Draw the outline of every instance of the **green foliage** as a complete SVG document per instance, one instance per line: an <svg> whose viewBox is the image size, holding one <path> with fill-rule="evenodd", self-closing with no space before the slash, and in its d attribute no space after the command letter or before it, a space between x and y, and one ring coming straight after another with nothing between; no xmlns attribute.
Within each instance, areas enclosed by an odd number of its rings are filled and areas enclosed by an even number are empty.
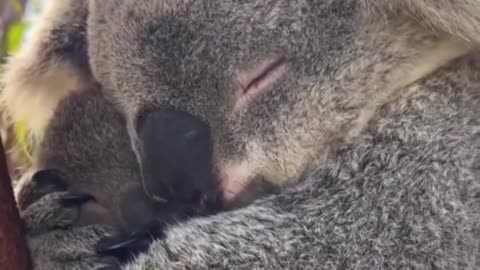
<svg viewBox="0 0 480 270"><path fill-rule="evenodd" d="M22 21L18 21L10 25L10 26L6 34L6 41L5 43L6 53L9 54L13 53L18 50L21 46L23 39L25 31L28 29L29 23L27 22Z"/></svg>
<svg viewBox="0 0 480 270"><path fill-rule="evenodd" d="M24 11L21 4L18 0L10 0L2 4L6 6L10 6L13 13L8 15L13 18L21 18L9 23L4 30L4 35L1 37L2 41L2 48L0 57L3 64L5 57L13 53L19 49L22 45L23 39L25 33L28 28L29 24L22 15ZM7 7L2 7L5 9ZM6 18L1 18L4 20ZM4 16L7 16L5 13Z"/></svg>

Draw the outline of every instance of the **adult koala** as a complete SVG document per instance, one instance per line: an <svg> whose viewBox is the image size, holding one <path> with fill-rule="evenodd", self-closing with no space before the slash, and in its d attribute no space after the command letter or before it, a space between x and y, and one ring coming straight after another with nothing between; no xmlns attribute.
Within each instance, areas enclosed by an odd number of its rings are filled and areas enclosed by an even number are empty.
<svg viewBox="0 0 480 270"><path fill-rule="evenodd" d="M71 84L98 81L105 93L125 115L130 136L144 175L155 178L145 151L155 146L156 138L146 140L142 131L151 130L164 111L182 111L203 120L212 130L215 171L223 187L225 201L233 204L241 197L243 187L262 178L282 188L282 193L254 201L247 207L209 217L196 219L168 228L165 237L154 242L149 250L123 267L130 270L145 269L476 269L480 267L478 240L480 236L480 181L479 177L480 119L480 57L473 50L480 41L480 2L471 0L452 3L446 0L429 1L315 0L236 1L214 0L188 1L144 0L116 0L66 1L56 1L35 43L10 62L5 98L8 104L23 104L20 94L34 93L48 105L55 104L55 97L68 95ZM106 229L94 226L79 229L53 230L31 239L37 269L88 269L113 266L114 260L95 254L93 248ZM52 203L52 210L64 209L46 197L26 210L34 213L38 203ZM34 75L20 84L12 78L34 71ZM49 90L61 94L48 96ZM32 121L32 133L38 130ZM155 189L145 185L147 193Z"/></svg>

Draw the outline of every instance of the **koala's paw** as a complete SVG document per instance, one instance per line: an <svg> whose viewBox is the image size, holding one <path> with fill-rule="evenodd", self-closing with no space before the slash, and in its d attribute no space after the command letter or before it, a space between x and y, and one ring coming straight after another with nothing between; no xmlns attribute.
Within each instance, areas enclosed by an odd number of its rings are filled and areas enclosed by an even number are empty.
<svg viewBox="0 0 480 270"><path fill-rule="evenodd" d="M91 196L80 194L73 194L65 192L55 192L46 195L34 203L21 213L24 229L28 235L35 235L40 234L57 229L64 229L70 227L77 219L79 215L79 207L84 203L90 200Z"/></svg>
<svg viewBox="0 0 480 270"><path fill-rule="evenodd" d="M31 205L21 214L25 231L27 235L31 254L35 270L62 270L111 269L121 269L118 260L112 256L106 256L102 254L98 254L95 249L95 245L103 238L113 235L114 229L107 226L101 225L94 225L82 227L73 226L79 217L80 207L92 198L87 195L81 195L62 192L55 192L46 195Z"/></svg>
<svg viewBox="0 0 480 270"><path fill-rule="evenodd" d="M95 246L101 238L110 235L111 230L109 227L100 225L92 225L79 228L71 228L67 230L57 230L48 232L28 239L35 270L62 270L113 269L121 269L120 262L115 258L111 256L102 256L95 251Z"/></svg>

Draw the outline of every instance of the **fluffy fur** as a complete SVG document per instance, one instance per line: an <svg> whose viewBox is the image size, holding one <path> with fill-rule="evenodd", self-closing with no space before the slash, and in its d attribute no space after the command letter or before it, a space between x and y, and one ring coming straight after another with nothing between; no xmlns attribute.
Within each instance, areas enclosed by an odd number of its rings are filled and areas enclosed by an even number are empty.
<svg viewBox="0 0 480 270"><path fill-rule="evenodd" d="M65 98L58 105L52 116L51 120L45 129L44 137L35 153L32 167L24 177L25 181L19 184L17 196L19 207L23 209L31 205L41 195L43 190L56 191L67 191L77 194L88 194L94 198L95 202L82 209L82 217L78 223L90 223L92 219L97 223L115 224L119 227L123 227L120 206L123 194L132 190L141 188L141 180L140 171L130 144L123 117L103 95L95 88L80 91ZM56 186L47 180L31 181L33 174L38 171L55 169L55 174L59 177L61 186Z"/></svg>
<svg viewBox="0 0 480 270"><path fill-rule="evenodd" d="M76 2L88 11L86 16L89 70L104 92L123 111L136 155L142 155L136 132L137 120L149 109L172 108L189 112L209 123L214 133L215 161L226 190L236 193L253 178L260 177L284 188L280 194L257 200L244 208L171 226L163 239L155 241L150 250L130 262L124 269L476 269L480 266L478 242L480 238L479 119L480 56L476 50L479 39L480 4L472 0L453 4L449 1L287 0L263 1L175 1L93 0ZM31 244L37 269L88 269L116 263L93 253L93 246L103 233L96 226L79 229L55 230L32 236ZM251 98L241 107L236 106L244 88L236 79L271 57L287 58L286 72L265 91ZM47 197L32 205L28 213L46 213L55 218L56 201ZM61 25L69 25L74 15ZM85 253L69 253L73 249ZM9 69L16 70L13 61ZM29 56L36 59L43 54Z"/></svg>
<svg viewBox="0 0 480 270"><path fill-rule="evenodd" d="M2 92L1 98L10 119L15 123L22 121L26 124L27 133L34 139L41 140L44 131L58 103L72 92L84 89L90 89L93 81L89 70L88 61L86 57L87 49L85 37L85 23L87 12L85 1L66 0L68 1L54 1L43 14L33 29L31 39L22 50L8 60L8 67L2 77L5 87Z"/></svg>

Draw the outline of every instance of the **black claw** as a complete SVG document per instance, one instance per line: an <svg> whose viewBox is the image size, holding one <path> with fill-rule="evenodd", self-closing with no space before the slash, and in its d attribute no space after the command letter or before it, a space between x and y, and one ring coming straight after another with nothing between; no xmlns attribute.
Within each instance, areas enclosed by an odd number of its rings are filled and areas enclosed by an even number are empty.
<svg viewBox="0 0 480 270"><path fill-rule="evenodd" d="M117 258L122 261L128 260L132 256L146 250L152 241L152 238L145 235L118 235L101 239L95 247L96 252L101 255L106 256L113 256Z"/></svg>
<svg viewBox="0 0 480 270"><path fill-rule="evenodd" d="M90 195L86 194L71 194L65 196L61 199L60 204L65 207L74 207L82 204L88 201L93 199L94 198Z"/></svg>
<svg viewBox="0 0 480 270"><path fill-rule="evenodd" d="M127 248L131 245L138 241L139 239L132 237L125 238L113 237L108 237L103 239L96 245L95 249L99 252L107 252L115 250L123 249Z"/></svg>

